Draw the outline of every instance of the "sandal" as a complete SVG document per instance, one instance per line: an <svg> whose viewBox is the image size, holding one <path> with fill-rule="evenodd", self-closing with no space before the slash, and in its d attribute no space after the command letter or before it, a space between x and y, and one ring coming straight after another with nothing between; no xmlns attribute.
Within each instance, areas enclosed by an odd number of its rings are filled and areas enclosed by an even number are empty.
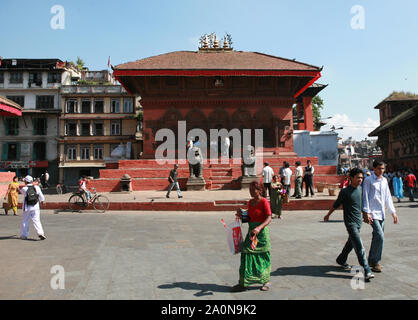
<svg viewBox="0 0 418 320"><path fill-rule="evenodd" d="M269 291L271 284L269 283L267 283L262 286L260 290L263 291Z"/></svg>

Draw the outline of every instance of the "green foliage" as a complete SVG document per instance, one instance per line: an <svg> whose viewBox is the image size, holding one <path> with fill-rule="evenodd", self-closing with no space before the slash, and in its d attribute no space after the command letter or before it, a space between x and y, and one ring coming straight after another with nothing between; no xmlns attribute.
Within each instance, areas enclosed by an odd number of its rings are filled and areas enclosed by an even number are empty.
<svg viewBox="0 0 418 320"><path fill-rule="evenodd" d="M321 111L323 108L324 103L321 97L319 96L315 96L312 100L313 120L314 124L314 128L316 131L320 130L320 127Z"/></svg>

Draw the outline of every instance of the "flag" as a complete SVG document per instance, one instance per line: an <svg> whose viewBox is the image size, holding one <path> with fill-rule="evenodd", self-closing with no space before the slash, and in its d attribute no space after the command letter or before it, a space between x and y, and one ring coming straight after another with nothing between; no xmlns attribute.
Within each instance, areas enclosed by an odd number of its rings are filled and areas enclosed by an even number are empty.
<svg viewBox="0 0 418 320"><path fill-rule="evenodd" d="M108 69L110 67L111 59L109 55L108 62Z"/></svg>

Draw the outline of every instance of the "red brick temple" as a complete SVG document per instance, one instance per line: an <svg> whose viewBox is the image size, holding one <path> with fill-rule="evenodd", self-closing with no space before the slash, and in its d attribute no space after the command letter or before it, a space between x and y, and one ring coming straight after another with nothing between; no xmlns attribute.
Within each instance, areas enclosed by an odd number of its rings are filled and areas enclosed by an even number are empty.
<svg viewBox="0 0 418 320"><path fill-rule="evenodd" d="M101 185L97 184L97 188L103 191L118 191L117 179L128 173L132 179L132 190L163 190L168 186L167 177L172 164L162 168L155 162L155 152L158 145L155 140L155 134L159 129L168 128L177 133L178 121L187 121L187 132L194 128L201 128L209 134L209 129L263 129L264 156L276 172L286 159L292 166L298 158L305 166L307 158L297 157L293 147L293 120L292 107L297 104L299 118L304 120L297 125L299 129L313 131L312 98L324 87L313 85L321 76L322 68L296 61L256 52L235 51L225 42L223 48L216 42L211 48L206 43L197 51L176 51L118 65L114 69L114 76L130 94L140 96L143 109L143 160L120 160L117 167L100 170ZM207 189L217 189L221 188L236 189L240 188L241 166L230 164L207 165L203 166ZM179 168L179 181L181 188L185 188L188 175L188 167L186 163ZM336 167L325 167L315 172L327 175L335 175ZM315 166L319 163L317 158L310 158Z"/></svg>

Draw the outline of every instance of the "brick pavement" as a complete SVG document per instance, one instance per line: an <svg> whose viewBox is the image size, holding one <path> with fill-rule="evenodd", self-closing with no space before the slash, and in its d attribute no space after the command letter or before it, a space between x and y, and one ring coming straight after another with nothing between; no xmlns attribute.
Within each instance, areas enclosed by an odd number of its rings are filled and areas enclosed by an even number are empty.
<svg viewBox="0 0 418 320"><path fill-rule="evenodd" d="M386 236L383 260L384 272L367 284L365 290L353 290L350 286L352 275L335 267L335 260L347 238L342 219L342 211L333 214L331 223L322 223L324 211L305 212L301 211L284 212L284 220L274 220L271 225L272 259L272 289L266 293L259 291L257 286L245 293L230 293L228 289L238 281L239 256L228 253L221 217L228 221L233 219L233 212L110 212L103 214L91 212L76 213L47 211L42 213L42 220L48 239L44 241L37 241L32 226L30 236L34 241L18 240L20 217L0 215L0 254L3 262L0 266L0 299L202 299L418 299L418 230L416 226L418 222L417 205L406 202L397 205L401 224L395 225L389 220L386 225ZM51 266L62 265L65 271L65 290L51 290ZM371 227L363 225L361 235L367 251L370 247ZM349 256L349 263L358 265L354 252Z"/></svg>

